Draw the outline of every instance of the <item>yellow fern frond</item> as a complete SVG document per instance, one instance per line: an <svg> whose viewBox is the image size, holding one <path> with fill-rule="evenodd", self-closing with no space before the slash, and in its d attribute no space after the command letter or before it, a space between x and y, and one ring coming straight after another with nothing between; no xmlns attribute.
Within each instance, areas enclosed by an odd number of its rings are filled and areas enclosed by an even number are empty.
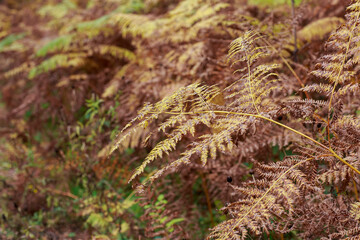
<svg viewBox="0 0 360 240"><path fill-rule="evenodd" d="M100 46L95 47L99 49L99 53L102 55L108 54L118 59L133 60L135 59L135 54L132 52L126 49L119 47L111 45L98 45Z"/></svg>
<svg viewBox="0 0 360 240"><path fill-rule="evenodd" d="M236 55L237 59L233 61L232 65L244 63L248 66L237 70L234 72L244 73L239 80L229 86L227 90L235 91L226 98L232 98L237 97L231 104L231 106L239 106L245 109L252 108L260 115L262 105L264 105L263 99L272 91L281 88L275 84L278 80L278 76L274 71L280 66L277 64L263 64L256 66L255 63L261 59L266 58L269 54L267 51L267 47L257 46L258 42L261 37L256 32L248 31L243 36L236 39L231 43L228 58L230 62Z"/></svg>
<svg viewBox="0 0 360 240"><path fill-rule="evenodd" d="M299 40L305 43L306 42L310 42L317 39L321 39L328 34L335 30L345 22L343 18L333 17L326 17L310 23L300 30L298 33Z"/></svg>
<svg viewBox="0 0 360 240"><path fill-rule="evenodd" d="M21 65L14 68L4 73L4 77L7 78L13 77L21 73L26 73L36 65L32 62L26 62L22 64Z"/></svg>
<svg viewBox="0 0 360 240"><path fill-rule="evenodd" d="M31 79L42 73L48 72L57 68L72 67L77 67L81 66L85 64L85 57L88 56L84 53L72 53L68 54L59 54L52 57L42 62L37 66L30 70L28 77Z"/></svg>

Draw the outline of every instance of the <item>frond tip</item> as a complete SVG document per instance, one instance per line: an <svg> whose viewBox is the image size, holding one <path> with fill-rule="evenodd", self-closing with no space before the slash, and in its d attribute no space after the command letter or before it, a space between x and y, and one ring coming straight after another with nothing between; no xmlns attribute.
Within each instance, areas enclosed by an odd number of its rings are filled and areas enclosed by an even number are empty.
<svg viewBox="0 0 360 240"><path fill-rule="evenodd" d="M234 73L241 73L240 79L229 86L226 90L235 91L226 98L236 98L229 106L239 107L244 111L250 109L251 113L255 110L259 116L267 103L263 101L270 93L272 91L280 88L278 84L274 84L278 81L279 77L275 71L280 65L273 63L262 63L261 61L266 59L269 55L269 52L266 46L262 46L260 42L262 38L259 34L252 31L248 31L231 43L228 55L228 61L232 61L232 65L240 65L241 68L235 71Z"/></svg>

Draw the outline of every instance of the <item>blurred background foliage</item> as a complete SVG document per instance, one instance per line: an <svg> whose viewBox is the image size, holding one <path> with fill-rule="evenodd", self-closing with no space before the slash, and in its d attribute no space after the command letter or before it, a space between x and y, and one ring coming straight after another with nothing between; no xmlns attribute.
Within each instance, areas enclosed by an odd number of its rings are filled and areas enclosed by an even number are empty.
<svg viewBox="0 0 360 240"><path fill-rule="evenodd" d="M107 157L108 149L119 130L133 117L144 102L155 102L180 87L196 81L222 85L232 77L231 71L225 63L229 43L247 29L254 28L271 35L284 36L288 41L288 49L284 49L284 55L292 55L290 1L280 0L275 1L261 0L242 1L192 0L176 1L170 0L3 0L0 4L0 186L0 239L174 239L180 236L190 239L203 239L211 227L226 219L218 210L230 200L226 183L229 166L213 172L189 171L187 175L174 174L166 178L143 196L135 195L132 187L127 182L135 168L151 148L138 148L145 141L145 146L153 145L153 141L142 138L144 134L141 130L113 154ZM320 44L336 26L335 21L340 22L347 4L342 1L298 1L295 6L302 8L296 27L302 29L310 23L324 17L333 17L330 29L313 39L313 35L299 39L298 45L304 49L298 53L299 57L316 56ZM252 166L244 164L244 172L233 173L233 178L244 179L251 177L247 172ZM145 176L138 181L144 181L155 170L147 167ZM283 153L275 146L273 153L274 158Z"/></svg>

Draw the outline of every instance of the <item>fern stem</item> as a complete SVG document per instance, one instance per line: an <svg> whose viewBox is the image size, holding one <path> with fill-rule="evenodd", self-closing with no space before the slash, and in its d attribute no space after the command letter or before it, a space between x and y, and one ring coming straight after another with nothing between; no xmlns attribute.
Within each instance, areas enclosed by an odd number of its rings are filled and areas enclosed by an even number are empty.
<svg viewBox="0 0 360 240"><path fill-rule="evenodd" d="M295 5L294 0L291 0L292 6L292 14L293 22L292 20L293 27L294 43L294 53L293 51L294 56L293 57L295 62L297 62L297 54L298 50L297 45L297 33L295 23Z"/></svg>
<svg viewBox="0 0 360 240"><path fill-rule="evenodd" d="M296 73L294 69L293 69L289 63L275 47L269 42L264 38L262 38L263 41L276 52L287 67L297 80L303 89L305 86L303 82L302 82L300 78ZM310 99L310 98L309 94L305 91L304 92L305 94L308 99Z"/></svg>
<svg viewBox="0 0 360 240"><path fill-rule="evenodd" d="M356 200L359 201L359 195L358 194L356 182L354 178L354 174L355 173L351 172L352 179L354 187L354 191Z"/></svg>
<svg viewBox="0 0 360 240"><path fill-rule="evenodd" d="M207 203L208 209L210 216L211 223L212 227L216 225L215 224L212 212L211 202L206 182L206 178L205 178L203 173L200 170L199 173L201 178L203 190L205 194Z"/></svg>
<svg viewBox="0 0 360 240"><path fill-rule="evenodd" d="M296 130L288 126L274 120L261 115L246 113L233 112L217 110L213 110L215 111L209 111L189 112L183 112L180 114L185 114L192 115L202 113L212 113L231 114L238 115L255 117L256 118L260 118L271 122L291 131L309 140L327 150L332 153L332 155L338 159L353 170L354 171L360 175L360 171L338 155L332 148L327 147L321 143L303 133ZM173 114L178 114L180 113L172 112L164 112L162 113ZM155 112L149 112L152 113L157 113Z"/></svg>
<svg viewBox="0 0 360 240"><path fill-rule="evenodd" d="M335 151L330 148L327 149L337 158L342 162L345 164L360 175L360 171L358 170L350 164L345 160L338 155Z"/></svg>
<svg viewBox="0 0 360 240"><path fill-rule="evenodd" d="M345 160L342 158L331 148L326 147L326 146L307 135L283 124L272 119L265 117L261 115L248 114L244 113L240 113L230 112L233 114L244 115L256 117L261 118L265 120L269 121L285 128L308 139L309 140L329 151L333 154L333 156L340 160L342 162L360 175L360 171L350 164ZM213 111L214 113L219 112L227 112L225 111Z"/></svg>
<svg viewBox="0 0 360 240"><path fill-rule="evenodd" d="M252 100L254 107L255 108L257 113L260 115L259 111L256 105L253 92L252 93L251 77L251 69L250 60L246 51L247 64L248 72L248 79L249 89Z"/></svg>

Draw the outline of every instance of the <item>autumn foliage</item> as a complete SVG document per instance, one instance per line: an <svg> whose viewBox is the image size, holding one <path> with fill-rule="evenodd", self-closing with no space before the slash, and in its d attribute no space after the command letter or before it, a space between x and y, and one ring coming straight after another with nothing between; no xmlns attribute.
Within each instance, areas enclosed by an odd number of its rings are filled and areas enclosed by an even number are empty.
<svg viewBox="0 0 360 240"><path fill-rule="evenodd" d="M360 169L360 1L332 1L188 0L179 1L159 0L49 0L21 1L5 0L0 5L0 215L0 238L9 239L314 239L360 239L360 203L359 199Z"/></svg>

